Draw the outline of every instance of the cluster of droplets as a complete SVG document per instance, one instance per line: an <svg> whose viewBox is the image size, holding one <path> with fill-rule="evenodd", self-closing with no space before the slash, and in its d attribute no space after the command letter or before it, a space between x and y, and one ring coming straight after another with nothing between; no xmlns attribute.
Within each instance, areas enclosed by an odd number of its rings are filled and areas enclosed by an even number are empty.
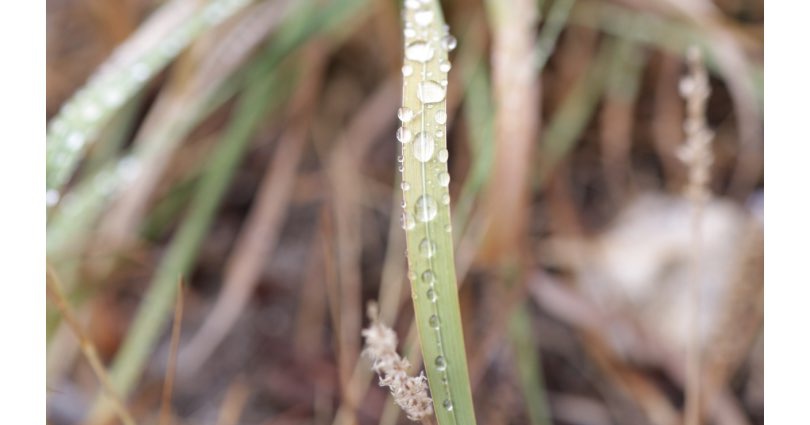
<svg viewBox="0 0 810 425"><path fill-rule="evenodd" d="M137 58L128 57L127 53L133 50L130 44L139 41L134 38L119 47L111 57L61 109L48 127L47 162L47 187L46 202L56 203L56 191L74 170L83 149L109 117L140 89L147 81L168 63L197 36L205 30L220 23L248 4L251 0L216 0L208 3L195 16L173 30L160 42L160 46Z"/></svg>
<svg viewBox="0 0 810 425"><path fill-rule="evenodd" d="M456 40L448 31L448 27L438 25L432 2L428 0L405 0L404 5L404 46L405 62L402 68L405 96L418 101L418 108L403 106L396 112L401 124L395 135L401 146L401 154L398 158L399 170L402 174L401 188L403 192L401 223L407 233L421 226L425 235L416 247L419 256L425 260L418 263L428 265L419 275L412 270L408 275L416 293L423 294L433 307L427 324L436 334L438 354L430 365L441 375L446 397L441 404L448 413L453 411L447 370L448 365L444 352L438 303L440 294L436 286L439 277L434 272L433 262L439 248L431 236L432 227L440 210L440 205L446 206L450 204L449 186L451 177L447 172L447 163L449 156L445 141L448 116L445 106L447 94L447 74L452 66L447 59L448 53L456 47ZM405 163L417 165L417 172L407 174L417 181L408 181L404 167ZM410 190L417 190L419 195L407 196ZM410 205L403 199L415 199L415 203ZM448 233L451 227L448 223L444 229Z"/></svg>

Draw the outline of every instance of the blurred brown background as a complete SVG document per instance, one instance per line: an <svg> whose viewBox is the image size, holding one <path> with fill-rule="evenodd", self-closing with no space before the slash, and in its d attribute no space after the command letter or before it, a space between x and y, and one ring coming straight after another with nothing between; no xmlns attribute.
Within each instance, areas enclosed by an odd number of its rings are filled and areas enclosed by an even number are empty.
<svg viewBox="0 0 810 425"><path fill-rule="evenodd" d="M407 424L360 356L366 302L379 299L383 319L398 331L403 350L415 364L418 359L399 211L397 109L401 101L402 37L398 2L383 0L318 1L267 0L248 2L220 24L204 28L164 66L159 66L89 139L76 170L49 207L48 238L49 279L58 282L88 345L92 345L137 423L212 424ZM464 329L478 423L497 425L533 423L527 406L540 406L553 425L682 424L694 249L691 200L683 195L690 171L677 154L685 139L686 101L680 92L688 47L697 46L704 54L711 92L704 115L712 136L709 187L712 197L703 207L700 253L703 364L704 424L761 424L763 420L762 275L762 145L763 5L758 0L556 0L515 2L515 15L538 18L500 27L481 0L442 1L446 19L459 44L452 54L447 111L453 221ZM47 112L49 121L118 48L119 59L165 49L170 34L212 1L47 0ZM70 326L50 298L48 321L48 422L53 425L92 423L101 387ZM183 275L178 348L172 349L174 290ZM507 317L524 310L528 327L514 339ZM517 280L499 265L504 256L517 264ZM163 400L165 377L175 376L171 400ZM105 170L129 170L112 177ZM141 43L121 44L137 35ZM524 148L529 156L508 154Z"/></svg>

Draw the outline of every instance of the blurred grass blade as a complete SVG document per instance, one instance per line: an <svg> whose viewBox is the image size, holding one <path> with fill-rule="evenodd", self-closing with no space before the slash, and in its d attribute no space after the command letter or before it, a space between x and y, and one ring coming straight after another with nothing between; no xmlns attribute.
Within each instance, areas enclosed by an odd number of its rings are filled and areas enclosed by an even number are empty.
<svg viewBox="0 0 810 425"><path fill-rule="evenodd" d="M557 41L568 19L575 0L555 0L552 5L537 40L535 47L536 61L535 65L541 72L545 67L553 51Z"/></svg>
<svg viewBox="0 0 810 425"><path fill-rule="evenodd" d="M570 92L552 117L542 134L540 139L542 143L537 160L539 165L535 177L535 184L545 184L559 161L563 159L576 144L582 132L592 116L599 100L602 96L611 64L616 64L622 61L615 58L622 55L627 42L611 39L604 42L589 69L574 85Z"/></svg>
<svg viewBox="0 0 810 425"><path fill-rule="evenodd" d="M448 51L455 47L456 41L449 33L438 1L426 2L406 1L404 7L405 58L403 68L403 105L398 114L403 124L396 135L402 144L403 227L406 231L407 257L416 322L436 416L440 425L460 424L475 425L475 421L462 328L454 262L448 188L450 177L447 171L448 152L446 148L446 96L447 74L449 70Z"/></svg>
<svg viewBox="0 0 810 425"><path fill-rule="evenodd" d="M119 109L158 72L195 38L210 28L217 25L248 4L251 0L214 0L197 10L195 0L176 0L163 7L126 42L119 47L83 88L67 101L51 122L48 129L46 156L46 186L48 191L58 194L64 184L76 168L86 147L113 114ZM49 199L58 199L57 195Z"/></svg>
<svg viewBox="0 0 810 425"><path fill-rule="evenodd" d="M530 421L534 425L551 425L551 418L548 399L545 390L545 381L541 365L539 361L540 350L535 347L532 331L531 318L527 310L528 305L521 303L510 316L509 333L515 355L517 370Z"/></svg>

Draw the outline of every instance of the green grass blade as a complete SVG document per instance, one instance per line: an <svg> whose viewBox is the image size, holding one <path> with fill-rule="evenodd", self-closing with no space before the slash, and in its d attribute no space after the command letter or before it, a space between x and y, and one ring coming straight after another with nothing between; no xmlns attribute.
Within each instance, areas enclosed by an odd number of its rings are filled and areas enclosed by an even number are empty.
<svg viewBox="0 0 810 425"><path fill-rule="evenodd" d="M540 350L534 346L531 325L531 318L527 309L527 305L523 304L515 309L510 318L509 329L509 335L514 351L517 369L531 424L536 425L551 425L551 420L549 404L545 390L545 380L539 360Z"/></svg>
<svg viewBox="0 0 810 425"><path fill-rule="evenodd" d="M476 424L468 374L454 264L447 162L449 153L446 148L446 88L449 66L448 51L455 47L455 39L448 34L438 1L427 2L406 1L404 11L405 56L403 70L403 106L399 114L403 124L397 135L402 144L403 226L406 230L407 256L417 327L436 415L439 425L461 424L472 425Z"/></svg>

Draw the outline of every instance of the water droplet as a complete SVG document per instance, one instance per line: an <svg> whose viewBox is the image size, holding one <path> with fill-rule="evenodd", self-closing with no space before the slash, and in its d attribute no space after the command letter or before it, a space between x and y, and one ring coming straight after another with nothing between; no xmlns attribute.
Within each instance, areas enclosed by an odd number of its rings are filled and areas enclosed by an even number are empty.
<svg viewBox="0 0 810 425"><path fill-rule="evenodd" d="M448 161L449 157L449 153L447 149L442 149L438 152L437 157L440 162L445 163Z"/></svg>
<svg viewBox="0 0 810 425"><path fill-rule="evenodd" d="M83 133L77 132L73 132L67 137L66 142L68 148L75 150L80 149L84 144L86 139Z"/></svg>
<svg viewBox="0 0 810 425"><path fill-rule="evenodd" d="M449 186L450 179L450 175L446 172L443 171L438 174L438 182L440 186L447 187Z"/></svg>
<svg viewBox="0 0 810 425"><path fill-rule="evenodd" d="M403 211L400 220L402 228L407 231L412 230L415 226L415 221L413 216L409 213L405 211Z"/></svg>
<svg viewBox="0 0 810 425"><path fill-rule="evenodd" d="M426 194L419 197L416 202L415 208L416 218L421 222L428 222L432 220L436 217L438 210L438 206L436 203L429 195Z"/></svg>
<svg viewBox="0 0 810 425"><path fill-rule="evenodd" d="M432 302L436 302L437 300L437 295L435 290L434 289L430 289L426 292L426 296L428 300Z"/></svg>
<svg viewBox="0 0 810 425"><path fill-rule="evenodd" d="M404 3L405 7L409 9L418 9L420 5L419 1L417 0L406 0Z"/></svg>
<svg viewBox="0 0 810 425"><path fill-rule="evenodd" d="M437 129L435 133L436 138L440 138L444 136L444 134L443 130L439 129Z"/></svg>
<svg viewBox="0 0 810 425"><path fill-rule="evenodd" d="M426 42L422 41L415 41L415 42L408 44L405 49L405 55L407 59L412 60L418 62L424 63L428 61L433 58L434 52L433 48Z"/></svg>
<svg viewBox="0 0 810 425"><path fill-rule="evenodd" d="M442 125L447 122L447 114L445 110L440 109L435 112L434 116L435 122Z"/></svg>
<svg viewBox="0 0 810 425"><path fill-rule="evenodd" d="M409 271L407 275L407 276L410 281L414 281L416 279L416 275L415 272L411 271Z"/></svg>
<svg viewBox="0 0 810 425"><path fill-rule="evenodd" d="M429 104L441 102L445 98L446 90L438 83L432 80L420 81L417 90L417 98L423 103Z"/></svg>
<svg viewBox="0 0 810 425"><path fill-rule="evenodd" d="M403 155L398 155L397 160L398 163L402 163L404 162L404 158Z"/></svg>
<svg viewBox="0 0 810 425"><path fill-rule="evenodd" d="M446 87L447 87L448 83L447 79L443 79L439 82L441 86Z"/></svg>
<svg viewBox="0 0 810 425"><path fill-rule="evenodd" d="M84 106L82 113L85 120L92 122L98 119L101 113L99 109L96 105L91 103Z"/></svg>
<svg viewBox="0 0 810 425"><path fill-rule="evenodd" d="M448 412L453 410L453 406L452 402L448 399L445 399L442 404L443 406Z"/></svg>
<svg viewBox="0 0 810 425"><path fill-rule="evenodd" d="M421 162L427 162L432 158L435 147L435 143L433 137L426 132L420 132L416 137L413 148L414 157Z"/></svg>
<svg viewBox="0 0 810 425"><path fill-rule="evenodd" d="M441 43L442 47L448 51L451 51L455 49L457 45L457 41L455 37L449 34L447 34L442 38Z"/></svg>
<svg viewBox="0 0 810 425"><path fill-rule="evenodd" d="M104 93L103 98L105 105L109 107L114 108L119 106L123 103L124 97L120 90L116 89L110 89Z"/></svg>
<svg viewBox="0 0 810 425"><path fill-rule="evenodd" d="M450 195L446 193L442 195L441 199L441 203L444 205L449 205L450 203Z"/></svg>
<svg viewBox="0 0 810 425"><path fill-rule="evenodd" d="M414 13L414 20L416 24L423 27L428 25L432 22L434 14L432 10L428 9L423 10L419 10Z"/></svg>
<svg viewBox="0 0 810 425"><path fill-rule="evenodd" d="M46 204L47 206L51 206L56 205L61 197L61 196L58 190L52 189L46 191Z"/></svg>
<svg viewBox="0 0 810 425"><path fill-rule="evenodd" d="M407 77L413 74L413 68L411 65L407 64L404 64L402 68L402 72L403 76Z"/></svg>
<svg viewBox="0 0 810 425"><path fill-rule="evenodd" d="M407 204L405 199L404 198L401 202L401 208L403 208L403 209L407 207Z"/></svg>
<svg viewBox="0 0 810 425"><path fill-rule="evenodd" d="M398 141L399 141L404 144L410 142L412 137L411 131L404 127L400 127L397 131L396 136Z"/></svg>
<svg viewBox="0 0 810 425"><path fill-rule="evenodd" d="M414 115L413 110L407 107L402 107L398 109L397 115L400 120L404 123L410 122L413 119Z"/></svg>
<svg viewBox="0 0 810 425"><path fill-rule="evenodd" d="M447 61L444 61L439 64L439 70L446 73L447 72L449 72L451 68L451 64Z"/></svg>
<svg viewBox="0 0 810 425"><path fill-rule="evenodd" d="M410 28L405 28L403 32L404 35L407 39L412 38L416 36L416 31L412 28L408 27Z"/></svg>
<svg viewBox="0 0 810 425"><path fill-rule="evenodd" d="M435 274L430 270L426 270L422 273L421 277L422 281L427 284L432 286L435 282Z"/></svg>
<svg viewBox="0 0 810 425"><path fill-rule="evenodd" d="M431 315L429 319L429 324L432 328L437 329L439 328L439 323L440 325L439 319L437 315Z"/></svg>
<svg viewBox="0 0 810 425"><path fill-rule="evenodd" d="M437 369L441 372L445 371L447 367L447 363L443 356L437 356L435 359L434 363Z"/></svg>
<svg viewBox="0 0 810 425"><path fill-rule="evenodd" d="M421 255L426 258L430 258L434 256L436 252L437 248L436 243L426 238L420 242L418 249Z"/></svg>
<svg viewBox="0 0 810 425"><path fill-rule="evenodd" d="M449 233L450 232L452 231L452 226L450 224L446 224L445 227L445 231Z"/></svg>
<svg viewBox="0 0 810 425"><path fill-rule="evenodd" d="M146 81L149 77L150 72L149 68L146 64L142 63L137 63L133 65L130 71L131 76L138 82L142 82Z"/></svg>
<svg viewBox="0 0 810 425"><path fill-rule="evenodd" d="M402 191L406 191L410 190L410 185L408 182L404 181L402 181L400 186Z"/></svg>

